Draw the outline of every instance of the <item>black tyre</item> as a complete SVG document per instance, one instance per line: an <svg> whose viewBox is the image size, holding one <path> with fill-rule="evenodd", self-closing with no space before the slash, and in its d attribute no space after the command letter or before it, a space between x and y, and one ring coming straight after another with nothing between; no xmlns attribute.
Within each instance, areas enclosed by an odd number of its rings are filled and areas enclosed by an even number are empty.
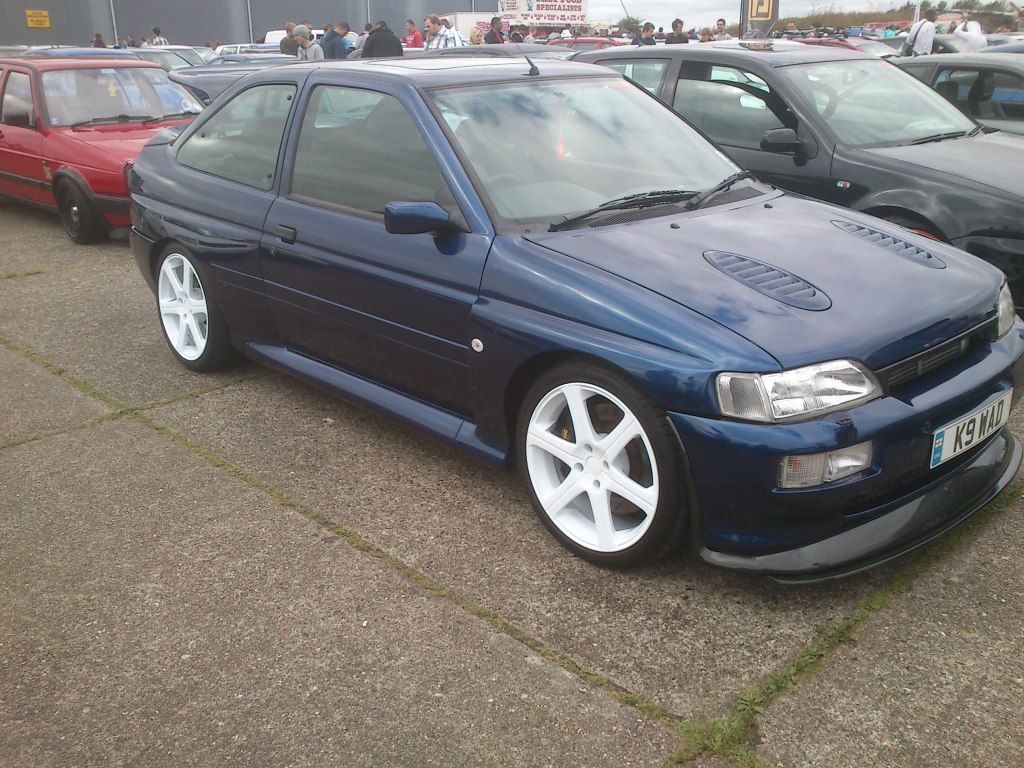
<svg viewBox="0 0 1024 768"><path fill-rule="evenodd" d="M541 521L562 545L582 558L601 566L622 567L653 561L679 546L685 537L689 520L685 490L686 486L681 451L664 413L645 392L619 373L592 363L576 362L559 366L543 374L526 394L519 413L516 435L518 465L534 508Z"/></svg>
<svg viewBox="0 0 1024 768"><path fill-rule="evenodd" d="M85 195L77 184L67 180L57 181L54 193L59 215L65 231L71 240L78 244L91 244L107 238L108 231L92 201Z"/></svg>
<svg viewBox="0 0 1024 768"><path fill-rule="evenodd" d="M166 343L180 363L195 371L210 371L225 367L237 360L237 354L231 343L228 329L217 306L215 298L209 291L211 281L205 280L199 262L180 244L171 244L164 249L159 258L156 276L157 285L156 298L158 317Z"/></svg>

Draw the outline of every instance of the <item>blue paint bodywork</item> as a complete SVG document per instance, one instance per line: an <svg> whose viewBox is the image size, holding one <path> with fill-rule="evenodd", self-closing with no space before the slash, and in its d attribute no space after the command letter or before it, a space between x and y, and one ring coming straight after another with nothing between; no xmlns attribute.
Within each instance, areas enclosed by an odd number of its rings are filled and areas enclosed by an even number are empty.
<svg viewBox="0 0 1024 768"><path fill-rule="evenodd" d="M208 114L246 88L269 82L294 83L299 89L285 135L274 188L265 192L207 175L176 162L177 132L165 131L141 152L132 171L132 246L142 274L153 288L157 257L166 243L180 242L194 255L240 349L256 359L392 415L498 462L511 460L518 401L542 369L569 358L594 359L627 375L665 410L687 457L697 548L738 558L787 550L836 535L880 516L968 466L985 449L981 446L927 473L932 431L1008 388L1021 389L1024 324L1000 338L976 344L965 355L866 404L793 424L754 424L721 417L714 391L715 374L724 371L770 372L838 358L857 359L876 372L994 318L1002 273L979 259L868 216L764 187L752 197L644 221L550 233L498 233L482 201L421 92L446 85L517 80L526 72L521 61L421 60L406 63L297 65L255 73L228 89L182 136L200 129ZM381 217L359 216L287 196L300 116L312 87L322 82L380 90L399 98L419 128L454 197L466 231L415 235L388 234ZM825 487L781 491L777 479L780 457L848 446L868 440L874 443L873 468ZM704 258L709 249L743 255L796 275L828 294L828 310L813 311L789 305L733 279ZM943 269L917 263L842 229L836 222L887 230L935 255ZM542 66L543 77L619 77L605 68L552 62ZM297 231L294 244L275 235L281 226Z"/></svg>

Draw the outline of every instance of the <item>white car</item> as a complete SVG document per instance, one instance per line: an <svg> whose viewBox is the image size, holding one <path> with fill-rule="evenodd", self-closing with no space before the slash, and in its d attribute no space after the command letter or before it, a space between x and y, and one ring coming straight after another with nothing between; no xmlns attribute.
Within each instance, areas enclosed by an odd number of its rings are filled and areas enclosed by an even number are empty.
<svg viewBox="0 0 1024 768"><path fill-rule="evenodd" d="M268 44L279 44L281 40L285 37L286 33L284 29L277 30L272 30L267 32L263 41ZM323 38L325 33L320 29L311 29L314 39L318 42Z"/></svg>

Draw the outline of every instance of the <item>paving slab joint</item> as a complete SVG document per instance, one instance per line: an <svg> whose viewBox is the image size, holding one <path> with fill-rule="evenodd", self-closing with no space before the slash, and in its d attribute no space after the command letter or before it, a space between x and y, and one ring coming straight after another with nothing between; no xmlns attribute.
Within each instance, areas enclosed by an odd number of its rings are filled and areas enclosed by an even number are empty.
<svg viewBox="0 0 1024 768"><path fill-rule="evenodd" d="M890 579L863 597L848 615L818 633L818 638L798 652L784 667L742 693L728 715L697 723L686 723L681 728L681 747L670 761L676 765L688 763L704 755L714 755L739 768L765 768L772 765L756 753L759 718L769 706L782 696L797 689L801 682L816 675L837 650L853 641L867 620L890 604L898 596L908 591L916 580L933 566L952 555L1021 496L1024 482L1015 481L980 511L942 538L931 544L896 571Z"/></svg>

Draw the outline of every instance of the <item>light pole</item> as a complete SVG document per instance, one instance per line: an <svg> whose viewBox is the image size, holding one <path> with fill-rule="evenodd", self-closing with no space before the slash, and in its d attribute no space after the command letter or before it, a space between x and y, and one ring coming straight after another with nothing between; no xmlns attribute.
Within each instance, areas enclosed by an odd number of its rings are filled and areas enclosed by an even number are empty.
<svg viewBox="0 0 1024 768"><path fill-rule="evenodd" d="M113 44L116 45L118 39L116 19L116 14L114 6L114 0L110 0L109 5L112 25L113 35Z"/></svg>
<svg viewBox="0 0 1024 768"><path fill-rule="evenodd" d="M249 36L250 40L250 44L254 43L253 28L252 17L251 4L250 0L246 0L247 15Z"/></svg>

